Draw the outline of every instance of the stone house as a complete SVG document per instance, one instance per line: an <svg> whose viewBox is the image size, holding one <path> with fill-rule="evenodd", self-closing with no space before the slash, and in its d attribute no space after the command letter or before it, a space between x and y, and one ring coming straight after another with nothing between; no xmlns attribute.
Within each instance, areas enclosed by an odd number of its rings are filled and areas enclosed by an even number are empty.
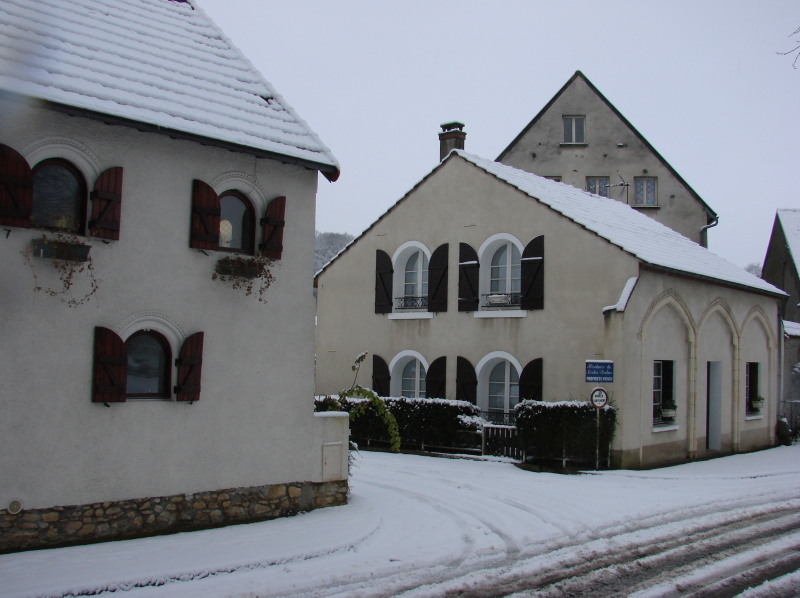
<svg viewBox="0 0 800 598"><path fill-rule="evenodd" d="M579 70L570 79L497 158L498 162L624 202L703 246L707 246L707 229L717 224L718 216L630 122L619 111Z"/></svg>
<svg viewBox="0 0 800 598"><path fill-rule="evenodd" d="M771 446L777 407L778 307L784 295L780 290L721 258L630 205L455 149L435 168L316 275L318 300L316 393L333 393L348 385L352 360L364 350L372 355L362 369L380 395L460 399L476 403L488 419L508 422L521 399L556 400L587 397L599 383L607 389L619 411L619 426L612 450L612 462L621 467L641 467ZM452 143L457 127L445 127L442 143Z"/></svg>
<svg viewBox="0 0 800 598"><path fill-rule="evenodd" d="M783 336L781 368L783 404L781 414L787 417L793 430L800 430L800 267L800 209L781 209L777 211L767 251L762 268L762 278L787 293L788 297L781 307L781 315L783 327Z"/></svg>
<svg viewBox="0 0 800 598"><path fill-rule="evenodd" d="M347 417L313 415L314 305L311 289L317 173L335 181L340 167L328 148L192 0L41 0L34 11L26 0L0 0L0 198L2 277L0 281L0 372L2 377L0 435L0 551L147 534L269 518L347 501ZM256 283L253 295L219 278L220 273ZM260 283L272 282L260 298Z"/></svg>

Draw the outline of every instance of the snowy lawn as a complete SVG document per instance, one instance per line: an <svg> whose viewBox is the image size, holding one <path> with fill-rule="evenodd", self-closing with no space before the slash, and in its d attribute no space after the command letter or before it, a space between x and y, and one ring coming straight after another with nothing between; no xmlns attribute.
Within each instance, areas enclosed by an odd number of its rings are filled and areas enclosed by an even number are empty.
<svg viewBox="0 0 800 598"><path fill-rule="evenodd" d="M616 471L571 476L525 472L503 461L478 461L362 452L357 458L349 504L273 521L167 536L0 556L0 597L67 596L94 595L109 589L125 597L314 596L436 596L528 568L554 567L601 552L619 551L640 541L691 533L700 524L722 523L749 510L755 515L794 503L800 508L800 445L650 471Z"/></svg>

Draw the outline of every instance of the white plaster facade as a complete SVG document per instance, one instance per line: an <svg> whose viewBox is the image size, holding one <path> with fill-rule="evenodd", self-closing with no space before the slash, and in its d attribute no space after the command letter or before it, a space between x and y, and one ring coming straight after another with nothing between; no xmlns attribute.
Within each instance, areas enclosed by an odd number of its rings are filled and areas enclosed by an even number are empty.
<svg viewBox="0 0 800 598"><path fill-rule="evenodd" d="M303 481L347 478L347 418L314 417L312 395L314 305L311 288L317 171L266 159L60 113L12 100L0 100L0 142L22 153L32 167L43 158L63 157L79 168L90 188L99 172L116 165L124 168L120 239L107 242L86 236L99 285L96 295L80 307L70 307L43 292L34 292L34 277L22 253L41 230L4 227L0 247L5 272L0 283L0 377L3 381L0 426L0 507L18 498L27 509ZM257 206L262 197L287 196L283 255L272 268L275 278L264 303L211 278L216 261L227 253L189 249L192 180L219 181L220 189L234 188L245 178L254 185L244 191ZM92 403L94 327L112 328L124 340L137 330L156 329L169 341L174 358L186 337L199 331L205 332L200 400L191 404L172 400L132 399L124 403ZM48 259L31 258L41 286L56 286L57 276ZM323 453L332 444L340 443L339 462L323 474ZM86 290L86 275L77 275L76 296Z"/></svg>
<svg viewBox="0 0 800 598"><path fill-rule="evenodd" d="M611 228L605 228L602 210L581 224L521 189L536 176L507 169L504 181L475 157L453 153L318 274L316 393L333 393L351 384L350 363L365 350L389 363L413 350L428 363L446 357L445 398L460 398L458 361L465 358L475 371L478 404L483 411L487 406L489 370L503 360L521 376L527 364L542 359L541 397L548 401L587 397L597 384L585 382L586 360L612 360L615 366L614 382L605 385L619 411L619 426L613 447L614 463L626 467L637 467L771 446L776 413L776 324L781 292L736 269L726 271L735 281L718 280L653 265L623 247L625 235L636 235L650 220L621 205ZM459 311L459 245L464 242L476 250L480 264L481 294L485 293L488 248L502 241L525 247L532 239L544 235L544 306L531 310L482 304L476 311ZM431 251L448 244L447 305L446 311L398 310L376 313L376 251L391 255L411 242ZM673 361L677 415L673 423L653 422L653 360ZM747 361L760 363L761 389L769 401L758 415L745 412L743 370ZM659 226L651 242L675 245L657 252L666 258L685 250L701 261L709 253ZM712 417L715 450L706 449L706 363L714 361L716 403ZM591 206L594 199L582 192L544 181L543 191L562 194L568 206L571 200ZM362 367L361 383L369 385L373 362L368 358ZM647 248L649 232L642 232L641 247ZM619 301L625 288L630 291L626 301ZM395 272L404 266L395 260ZM393 369L391 388L396 389Z"/></svg>

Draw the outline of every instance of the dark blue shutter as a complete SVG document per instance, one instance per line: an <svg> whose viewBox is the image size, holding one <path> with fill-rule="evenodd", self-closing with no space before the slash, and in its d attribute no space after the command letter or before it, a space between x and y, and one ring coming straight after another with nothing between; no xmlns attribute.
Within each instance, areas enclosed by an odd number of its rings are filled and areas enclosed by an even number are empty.
<svg viewBox="0 0 800 598"><path fill-rule="evenodd" d="M521 260L521 282L522 288L521 309L528 310L544 309L544 236L542 235L533 239L524 249Z"/></svg>
<svg viewBox="0 0 800 598"><path fill-rule="evenodd" d="M429 261L428 304L428 311L433 312L443 312L447 311L447 305L448 291L447 287L448 265L448 244L443 244L434 251Z"/></svg>
<svg viewBox="0 0 800 598"><path fill-rule="evenodd" d="M542 401L543 369L543 361L541 357L530 362L524 367L519 379L519 396L520 400L533 400Z"/></svg>
<svg viewBox="0 0 800 598"><path fill-rule="evenodd" d="M391 259L387 253L381 250L376 250L376 257L375 288L375 313L382 314L392 312L392 305L393 267Z"/></svg>
<svg viewBox="0 0 800 598"><path fill-rule="evenodd" d="M477 404L477 378L474 367L466 358L459 356L457 360L456 395L456 399L469 402L473 404Z"/></svg>
<svg viewBox="0 0 800 598"><path fill-rule="evenodd" d="M477 311L479 307L479 265L477 252L469 245L465 243L460 243L459 248L459 258L458 311L463 312Z"/></svg>
<svg viewBox="0 0 800 598"><path fill-rule="evenodd" d="M446 398L446 357L443 356L438 358L431 363L426 373L426 398L438 398L442 399Z"/></svg>

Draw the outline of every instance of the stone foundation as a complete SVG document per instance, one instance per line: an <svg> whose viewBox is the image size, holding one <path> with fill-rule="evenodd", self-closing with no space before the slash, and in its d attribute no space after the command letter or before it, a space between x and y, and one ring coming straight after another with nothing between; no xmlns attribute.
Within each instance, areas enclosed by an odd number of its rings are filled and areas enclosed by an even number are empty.
<svg viewBox="0 0 800 598"><path fill-rule="evenodd" d="M0 553L162 534L272 519L322 507L347 504L347 480L319 483L308 482L229 489L185 495L178 495L26 510L15 515L0 510Z"/></svg>

